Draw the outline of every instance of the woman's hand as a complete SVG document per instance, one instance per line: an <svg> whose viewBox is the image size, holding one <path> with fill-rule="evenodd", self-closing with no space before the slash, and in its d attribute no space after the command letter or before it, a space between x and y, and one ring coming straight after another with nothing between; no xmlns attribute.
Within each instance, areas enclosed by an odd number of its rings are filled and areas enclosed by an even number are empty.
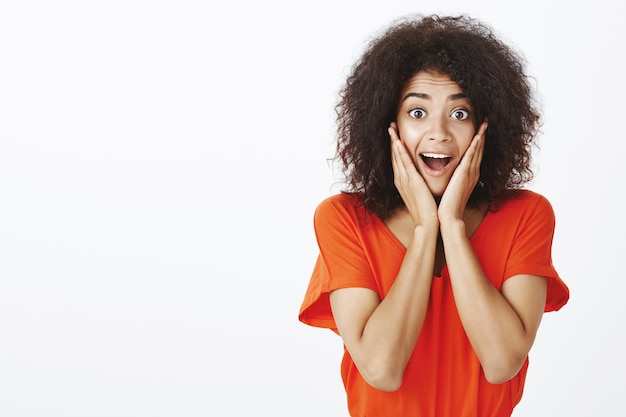
<svg viewBox="0 0 626 417"><path fill-rule="evenodd" d="M485 132L487 128L487 121L483 122L478 131L472 140L459 165L453 174L440 202L438 210L439 222L444 223L450 221L463 219L463 215L469 198L479 179L480 173L480 169L484 148L484 144Z"/></svg>
<svg viewBox="0 0 626 417"><path fill-rule="evenodd" d="M422 225L438 225L437 205L434 198L422 176L418 172L403 142L400 140L395 122L394 121L388 129L391 141L391 149L392 165L394 173L394 183L400 194L413 220L415 226Z"/></svg>

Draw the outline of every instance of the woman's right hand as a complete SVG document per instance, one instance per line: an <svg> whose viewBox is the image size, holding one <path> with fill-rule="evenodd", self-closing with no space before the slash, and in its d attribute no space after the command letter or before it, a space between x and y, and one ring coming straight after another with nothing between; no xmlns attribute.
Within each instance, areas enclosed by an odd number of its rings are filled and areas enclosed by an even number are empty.
<svg viewBox="0 0 626 417"><path fill-rule="evenodd" d="M394 183L400 194L414 222L414 226L423 225L429 225L438 227L438 211L436 202L425 181L418 171L404 144L400 139L397 129L397 124L393 121L388 129L391 141L391 153L392 165L394 173Z"/></svg>

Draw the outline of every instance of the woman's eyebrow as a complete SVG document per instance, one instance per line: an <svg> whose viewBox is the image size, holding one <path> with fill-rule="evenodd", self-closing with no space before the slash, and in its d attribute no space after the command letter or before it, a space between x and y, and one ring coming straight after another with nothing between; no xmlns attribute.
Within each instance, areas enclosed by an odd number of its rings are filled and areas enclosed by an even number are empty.
<svg viewBox="0 0 626 417"><path fill-rule="evenodd" d="M428 94L422 93L416 93L413 92L409 93L404 97L402 101L406 101L408 98L413 97L429 100L431 98Z"/></svg>
<svg viewBox="0 0 626 417"><path fill-rule="evenodd" d="M448 101L453 101L461 99L466 99L467 97L468 96L464 93L456 93L458 94L453 94L448 97Z"/></svg>
<svg viewBox="0 0 626 417"><path fill-rule="evenodd" d="M431 99L431 96L425 93L418 93L413 92L409 93L404 97L402 101L404 101L411 97L414 97L427 100ZM448 101L453 101L467 98L467 95L464 93L456 93L458 94L453 94L448 97Z"/></svg>

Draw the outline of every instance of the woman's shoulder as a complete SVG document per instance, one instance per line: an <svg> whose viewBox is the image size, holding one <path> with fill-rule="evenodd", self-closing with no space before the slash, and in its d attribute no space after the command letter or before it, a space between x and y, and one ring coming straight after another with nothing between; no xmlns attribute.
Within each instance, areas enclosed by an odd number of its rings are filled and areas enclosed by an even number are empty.
<svg viewBox="0 0 626 417"><path fill-rule="evenodd" d="M549 200L543 195L535 191L525 189L521 189L515 191L506 199L498 204L491 210L494 218L498 218L508 224L516 222L522 223L535 222L540 222L543 224L553 224L555 220L555 214L552 206Z"/></svg>
<svg viewBox="0 0 626 417"><path fill-rule="evenodd" d="M509 196L503 201L495 206L496 211L505 210L509 210L518 211L524 209L531 209L541 207L551 209L551 205L548 199L543 195L535 191L527 189L519 189L511 192Z"/></svg>
<svg viewBox="0 0 626 417"><path fill-rule="evenodd" d="M372 216L370 212L366 209L362 201L362 193L356 193L342 192L337 194L327 197L319 203L315 211L314 217L316 225L323 223L348 224L359 225L359 226L371 223Z"/></svg>
<svg viewBox="0 0 626 417"><path fill-rule="evenodd" d="M340 211L354 214L365 210L361 200L361 194L359 193L341 192L324 198L319 204L316 209L316 212Z"/></svg>

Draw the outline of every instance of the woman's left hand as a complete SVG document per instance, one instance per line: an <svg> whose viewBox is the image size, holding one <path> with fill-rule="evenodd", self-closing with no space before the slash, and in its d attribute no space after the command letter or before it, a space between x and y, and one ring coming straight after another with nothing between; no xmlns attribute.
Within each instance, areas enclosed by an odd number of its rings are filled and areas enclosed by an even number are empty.
<svg viewBox="0 0 626 417"><path fill-rule="evenodd" d="M453 174L449 183L441 199L438 210L438 215L440 223L452 220L463 219L464 211L470 196L480 177L480 169L484 148L484 144L485 132L487 128L487 123L486 121L481 124L479 129L462 158L460 163Z"/></svg>

